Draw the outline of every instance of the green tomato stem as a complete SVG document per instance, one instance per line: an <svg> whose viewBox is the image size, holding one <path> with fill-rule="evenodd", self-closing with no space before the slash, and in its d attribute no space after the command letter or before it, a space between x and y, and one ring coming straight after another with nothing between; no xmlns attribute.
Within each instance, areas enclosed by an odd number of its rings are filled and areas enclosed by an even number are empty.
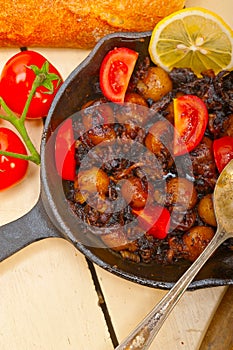
<svg viewBox="0 0 233 350"><path fill-rule="evenodd" d="M25 126L24 123L23 119L19 118L21 119L16 118L12 124L13 124L20 134L24 142L28 149L31 154L31 159L29 159L35 163L35 164L39 165L40 163L40 155L37 151L29 136Z"/></svg>
<svg viewBox="0 0 233 350"><path fill-rule="evenodd" d="M25 121L30 104L35 93L37 88L39 87L46 78L44 74L40 74L38 75L37 75L32 85L32 88L29 94L26 102L20 119L24 122Z"/></svg>
<svg viewBox="0 0 233 350"><path fill-rule="evenodd" d="M26 155L12 152L4 151L0 150L0 155L11 157L12 157L25 160L34 162L35 163L38 165L41 163L37 162L39 163L36 163L34 156Z"/></svg>
<svg viewBox="0 0 233 350"><path fill-rule="evenodd" d="M21 136L27 148L30 153L30 155L19 154L17 153L0 150L0 155L10 156L22 159L29 160L39 165L41 160L40 155L37 151L34 145L29 137L27 130L25 126L25 120L32 100L35 94L36 90L39 86L43 86L47 88L48 92L46 93L53 93L53 87L52 81L57 80L60 84L60 78L57 74L49 73L49 64L46 60L41 69L36 66L32 65L26 68L32 69L35 74L35 78L33 83L22 113L20 117L16 116L14 112L8 107L4 100L0 96L0 103L6 115L0 115L0 118L5 120L11 123L17 130Z"/></svg>
<svg viewBox="0 0 233 350"><path fill-rule="evenodd" d="M23 117L19 118L12 112L1 97L0 98L0 103L2 107L6 114L7 115L0 115L0 118L5 120L11 123L17 130L21 136L25 144L31 155L25 155L12 152L9 152L0 150L0 155L11 156L17 158L29 160L33 162L38 165L40 164L40 154L38 153L29 136L24 123L29 106L34 93L33 92L32 97L30 93L28 99L25 105L28 108L24 109L25 113ZM27 103L29 99L29 103L27 105Z"/></svg>
<svg viewBox="0 0 233 350"><path fill-rule="evenodd" d="M0 99L0 104L5 112L6 112L6 115L1 115L0 118L8 121L9 121L10 123L12 118L16 118L16 117L13 111L9 108L1 96Z"/></svg>

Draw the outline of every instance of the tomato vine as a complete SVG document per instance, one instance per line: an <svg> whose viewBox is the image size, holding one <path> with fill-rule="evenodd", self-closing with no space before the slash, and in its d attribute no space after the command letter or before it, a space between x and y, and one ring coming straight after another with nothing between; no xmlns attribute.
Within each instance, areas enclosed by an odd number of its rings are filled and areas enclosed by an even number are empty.
<svg viewBox="0 0 233 350"><path fill-rule="evenodd" d="M31 69L35 74L35 78L32 84L31 89L29 93L23 110L21 116L19 116L12 111L8 106L2 97L0 97L0 104L5 114L0 114L0 118L7 121L13 125L19 133L23 140L30 154L27 155L15 152L11 152L0 149L0 155L5 156L9 156L25 160L31 161L38 165L40 164L40 154L36 149L28 134L25 124L25 120L32 100L35 94L37 89L42 86L47 89L42 93L53 94L54 92L54 88L53 81L57 81L57 86L60 84L61 80L60 76L54 73L49 73L49 62L45 61L41 68L34 65L27 66L26 69Z"/></svg>

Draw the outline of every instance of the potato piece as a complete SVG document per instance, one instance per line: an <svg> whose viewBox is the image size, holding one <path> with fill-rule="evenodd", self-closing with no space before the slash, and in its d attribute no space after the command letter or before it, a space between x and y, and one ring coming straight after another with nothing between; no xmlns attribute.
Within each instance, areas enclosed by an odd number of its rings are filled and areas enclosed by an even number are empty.
<svg viewBox="0 0 233 350"><path fill-rule="evenodd" d="M187 259L193 262L197 259L197 258L202 252L211 240L213 237L215 232L213 228L208 226L194 226L188 231L183 235L183 242L182 246L183 250L182 255Z"/></svg>
<svg viewBox="0 0 233 350"><path fill-rule="evenodd" d="M108 188L110 181L109 177L108 176L102 169L98 169L97 167L92 167L92 168L84 170L79 172L74 182L74 186L75 190L81 191L89 193L99 193L101 197L105 197L103 196L108 192Z"/></svg>
<svg viewBox="0 0 233 350"><path fill-rule="evenodd" d="M100 125L102 126L97 126L92 129L88 131L88 138L91 142L92 144L96 146L97 145L102 146L111 145L115 142L116 138L116 134L112 126L110 125Z"/></svg>
<svg viewBox="0 0 233 350"><path fill-rule="evenodd" d="M182 207L180 208L176 206L174 211L172 211L170 226L170 230L175 230L186 231L190 229L194 224L196 219L196 213L195 209L185 210L184 211Z"/></svg>
<svg viewBox="0 0 233 350"><path fill-rule="evenodd" d="M181 207L188 209L190 209L194 207L197 201L197 193L193 183L185 178L180 178L176 177L171 179L167 182L167 204L169 205Z"/></svg>
<svg viewBox="0 0 233 350"><path fill-rule="evenodd" d="M130 92L132 93L127 93L125 96L125 100L126 104L122 105L122 107L117 106L119 108L115 111L115 115L118 122L122 124L127 124L137 126L141 126L145 124L148 120L151 114L146 101L142 96L136 93Z"/></svg>
<svg viewBox="0 0 233 350"><path fill-rule="evenodd" d="M171 153L173 134L173 129L171 125L168 121L164 120L160 120L156 122L150 127L148 134L147 132L147 134L144 142L147 149L157 156L156 157L160 162L164 170L165 169L170 168L173 163L173 159Z"/></svg>
<svg viewBox="0 0 233 350"><path fill-rule="evenodd" d="M124 102L128 103L132 103L140 105L147 107L148 107L148 105L145 99L140 95L136 93L132 92L127 92L129 93L126 93L125 97Z"/></svg>
<svg viewBox="0 0 233 350"><path fill-rule="evenodd" d="M147 186L144 185L142 181L137 177L133 176L124 181L124 182L121 188L121 191L122 195L127 202L132 207L135 209L139 209L144 207L146 204L147 199L148 195L148 191Z"/></svg>
<svg viewBox="0 0 233 350"><path fill-rule="evenodd" d="M119 229L111 231L110 233L103 235L101 235L101 238L104 243L109 247L116 251L120 251L129 247L130 243L130 242L127 238L125 233L119 228Z"/></svg>
<svg viewBox="0 0 233 350"><path fill-rule="evenodd" d="M172 90L172 82L167 72L161 68L159 67L150 67L146 73L144 78L143 79L138 81L137 86L137 88L140 94L146 99L151 99L155 101L159 100L169 92Z"/></svg>
<svg viewBox="0 0 233 350"><path fill-rule="evenodd" d="M207 194L201 199L198 205L198 213L202 220L209 225L216 227L217 225L214 209L213 205L212 194Z"/></svg>

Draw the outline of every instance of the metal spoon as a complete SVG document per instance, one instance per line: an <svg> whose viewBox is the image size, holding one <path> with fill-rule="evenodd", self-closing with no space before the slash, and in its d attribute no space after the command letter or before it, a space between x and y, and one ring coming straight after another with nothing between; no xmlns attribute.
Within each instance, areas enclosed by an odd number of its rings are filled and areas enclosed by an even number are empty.
<svg viewBox="0 0 233 350"><path fill-rule="evenodd" d="M164 322L187 288L201 268L218 247L227 239L233 237L233 160L231 160L221 173L216 184L214 192L214 208L218 226L216 233L211 241L202 253L165 296L126 338L121 344L117 346L115 350L144 350L148 349Z"/></svg>

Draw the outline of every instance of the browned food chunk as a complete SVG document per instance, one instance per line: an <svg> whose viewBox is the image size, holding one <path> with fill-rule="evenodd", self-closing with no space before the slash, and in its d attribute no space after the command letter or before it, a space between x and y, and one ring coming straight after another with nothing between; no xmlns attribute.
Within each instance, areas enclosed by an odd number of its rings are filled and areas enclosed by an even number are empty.
<svg viewBox="0 0 233 350"><path fill-rule="evenodd" d="M147 103L143 97L138 94L134 93L128 93L125 98L125 102L129 103L118 107L116 111L116 121L124 126L124 134L123 136L123 132L121 136L123 138L125 134L125 136L134 139L135 137L143 139L145 132L143 127L148 121L150 115L149 108L147 108Z"/></svg>
<svg viewBox="0 0 233 350"><path fill-rule="evenodd" d="M124 181L124 182L121 188L121 191L122 195L125 199L133 208L138 208L136 209L142 208L144 207L147 201L148 194L147 185L143 183L143 182L140 178L133 176Z"/></svg>
<svg viewBox="0 0 233 350"><path fill-rule="evenodd" d="M139 80L137 84L137 88L140 94L146 99L151 99L155 101L157 101L164 96L169 92L172 90L172 82L167 72L165 72L162 68L158 67L150 67L145 73L145 74L142 80Z"/></svg>
<svg viewBox="0 0 233 350"><path fill-rule="evenodd" d="M89 194L94 194L98 193L102 198L108 192L108 188L110 180L108 176L102 169L98 169L97 167L93 167L91 168L86 170L80 171L79 172L75 179L74 184L74 189L80 191L83 195L84 197Z"/></svg>
<svg viewBox="0 0 233 350"><path fill-rule="evenodd" d="M116 134L113 125L115 121L114 113L112 107L107 103L105 99L96 99L98 100L93 100L89 102L82 106L81 114L82 116L82 123L85 128L84 140L85 139L87 144L91 146L101 145L101 143L108 144L112 144L116 138Z"/></svg>
<svg viewBox="0 0 233 350"><path fill-rule="evenodd" d="M204 226L194 226L181 237L183 238L173 237L169 240L169 244L170 248L168 252L168 257L171 261L175 256L182 258L181 257L190 261L195 261L209 243L213 237L215 232L212 227Z"/></svg>
<svg viewBox="0 0 233 350"><path fill-rule="evenodd" d="M217 177L217 170L214 159L212 144L212 140L208 137L204 137L200 143L190 154L192 163L196 186L198 192L203 193L213 192L214 187L216 183Z"/></svg>
<svg viewBox="0 0 233 350"><path fill-rule="evenodd" d="M160 120L162 121L158 121L152 125L145 139L145 145L161 162L163 168L169 168L173 163L173 161L171 153L173 134L173 129L171 125L168 121L164 120Z"/></svg>
<svg viewBox="0 0 233 350"><path fill-rule="evenodd" d="M96 100L90 101L89 102L82 106L82 112L81 110L83 124L86 130L87 131L99 125L102 125L114 123L115 119L113 110L110 105L110 104L106 103L106 99L100 99ZM90 107L92 108L87 108Z"/></svg>
<svg viewBox="0 0 233 350"><path fill-rule="evenodd" d="M106 234L101 235L101 238L104 243L109 247L116 251L119 251L124 249L128 249L132 245L127 238L125 233L124 232L121 228L119 228L115 230L111 230L111 232Z"/></svg>
<svg viewBox="0 0 233 350"><path fill-rule="evenodd" d="M177 210L184 209L188 210L189 209L193 208L197 202L197 192L195 188L193 183L185 178L181 178L175 177L176 178L171 178L167 183L167 195L166 204L173 207L177 206Z"/></svg>
<svg viewBox="0 0 233 350"><path fill-rule="evenodd" d="M213 228L205 226L195 226L185 233L183 237L183 251L184 255L187 255L188 260L193 261L199 256L214 236L214 232L215 232Z"/></svg>
<svg viewBox="0 0 233 350"><path fill-rule="evenodd" d="M226 119L224 122L223 126L223 131L222 136L229 136L233 137L233 114L230 114Z"/></svg>
<svg viewBox="0 0 233 350"><path fill-rule="evenodd" d="M189 230L195 223L196 217L197 217L196 213L194 209L190 210L184 210L184 208L180 207L175 207L172 212L171 215L170 230L174 230L185 231Z"/></svg>
<svg viewBox="0 0 233 350"><path fill-rule="evenodd" d="M100 145L105 146L106 144L110 145L115 142L116 136L116 134L113 127L110 125L99 125L101 126L96 126L96 127L88 131L88 139L91 141L92 145Z"/></svg>
<svg viewBox="0 0 233 350"><path fill-rule="evenodd" d="M216 227L217 225L214 209L213 204L212 194L207 194L201 199L198 205L198 213L201 218L206 224Z"/></svg>
<svg viewBox="0 0 233 350"><path fill-rule="evenodd" d="M133 92L130 92L126 93L125 97L124 102L129 103L131 103L139 105L146 107L148 107L147 101L146 101L144 97L137 93Z"/></svg>

